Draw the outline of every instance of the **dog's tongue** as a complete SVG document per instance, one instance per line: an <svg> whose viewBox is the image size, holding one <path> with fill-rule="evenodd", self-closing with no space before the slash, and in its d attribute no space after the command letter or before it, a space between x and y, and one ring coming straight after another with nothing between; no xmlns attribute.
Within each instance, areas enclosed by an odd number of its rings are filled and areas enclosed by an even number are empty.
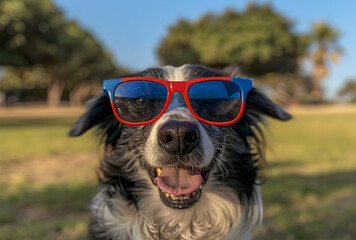
<svg viewBox="0 0 356 240"><path fill-rule="evenodd" d="M193 192L198 189L201 184L202 186L203 180L201 174L191 174L188 170L183 168L169 167L164 167L159 177L155 178L154 183L163 191L177 196L180 195L185 195Z"/></svg>

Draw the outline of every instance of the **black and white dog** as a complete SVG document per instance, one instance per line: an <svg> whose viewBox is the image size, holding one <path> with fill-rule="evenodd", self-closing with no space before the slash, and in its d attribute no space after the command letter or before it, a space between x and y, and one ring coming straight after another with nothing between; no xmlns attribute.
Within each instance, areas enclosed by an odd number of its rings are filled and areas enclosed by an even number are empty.
<svg viewBox="0 0 356 240"><path fill-rule="evenodd" d="M181 95L174 95L169 107L162 117L152 124L137 126L125 125L116 119L111 108L109 99L104 94L100 96L88 107L88 111L80 118L69 134L77 137L95 126L102 134L102 139L105 143L105 155L101 162L99 178L105 187L97 194L92 203L92 220L89 231L90 239L220 239L251 239L251 229L260 223L262 216L262 205L257 176L258 164L263 158L263 136L259 124L268 116L281 120L288 120L292 117L280 107L272 102L260 91L252 89L247 96L244 114L238 122L225 126L215 126L200 122L189 111ZM173 81L183 81L204 77L221 76L240 77L233 67L218 71L195 65L185 65L178 68L169 66L149 69L134 75L136 77L147 77ZM172 154L175 150L161 144L162 132L167 124L173 126L182 122L189 124L197 134L193 138L199 138L186 154ZM163 175L175 182L184 185L196 185L193 192L177 195L165 192L157 185ZM168 137L181 139L186 130L181 129Z"/></svg>

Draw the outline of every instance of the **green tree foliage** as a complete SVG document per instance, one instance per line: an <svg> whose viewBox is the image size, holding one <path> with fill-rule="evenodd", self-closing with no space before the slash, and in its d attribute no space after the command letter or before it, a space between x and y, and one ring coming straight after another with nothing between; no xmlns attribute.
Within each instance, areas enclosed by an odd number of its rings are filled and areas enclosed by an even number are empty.
<svg viewBox="0 0 356 240"><path fill-rule="evenodd" d="M22 89L45 88L48 86L48 81L50 77L44 68L40 65L36 65L30 68L22 67L17 67L9 66L5 68L0 80L0 90L7 91L18 89L16 90Z"/></svg>
<svg viewBox="0 0 356 240"><path fill-rule="evenodd" d="M201 64L217 68L221 68L237 64L241 69L242 73L254 77L257 81L257 85L266 83L273 88L276 94L283 98L282 103L288 103L292 101L307 102L320 102L322 98L322 80L326 77L330 67L329 61L337 62L341 53L340 48L337 44L339 37L338 31L327 23L321 22L314 24L311 30L304 34L293 32L294 23L288 18L274 10L269 4L259 5L251 3L242 11L227 10L221 15L209 13L194 21L180 20L170 28L167 34L162 40L156 52L162 64L168 64L178 66L187 63ZM312 67L312 74L303 73L301 65L307 60Z"/></svg>
<svg viewBox="0 0 356 240"><path fill-rule="evenodd" d="M84 30L75 21L67 21L63 16L62 12L49 0L25 0L21 1L13 0L0 0L0 65L17 67L17 73L32 72L25 68L31 68L38 65L42 66L49 75L48 86L48 102L52 105L58 105L61 98L62 93L65 88L75 92L83 82L97 80L102 77L117 75L117 69L109 53L104 50L98 42L89 32ZM12 69L12 73L16 72Z"/></svg>
<svg viewBox="0 0 356 240"><path fill-rule="evenodd" d="M22 1L12 0L0 0L0 65L27 66L31 66L37 64L52 64L69 59L68 53L70 49L70 45L64 29L62 13L48 0L26 0Z"/></svg>
<svg viewBox="0 0 356 240"><path fill-rule="evenodd" d="M158 56L163 64L180 65L186 63L193 63L202 64L214 67L223 67L234 63L238 63L244 73L256 76L260 76L267 73L293 73L297 71L297 57L304 51L302 41L292 30L293 23L281 14L275 12L268 4L261 6L250 4L243 12L239 12L228 10L221 15L208 14L193 22L182 20L170 28L168 34L163 40L157 50Z"/></svg>

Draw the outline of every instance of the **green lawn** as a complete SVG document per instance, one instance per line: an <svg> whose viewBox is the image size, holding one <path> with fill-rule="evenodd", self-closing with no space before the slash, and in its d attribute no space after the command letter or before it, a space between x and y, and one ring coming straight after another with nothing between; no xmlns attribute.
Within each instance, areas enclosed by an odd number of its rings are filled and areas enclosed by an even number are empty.
<svg viewBox="0 0 356 240"><path fill-rule="evenodd" d="M264 182L262 186L265 211L264 221L260 228L255 231L255 239L288 240L296 239L329 240L341 240L356 239L356 113L326 114L295 114L293 121L285 122L269 121L269 129L267 134L268 152L268 167L263 170ZM95 134L90 133L78 138L68 138L67 134L76 118L48 119L0 119L0 239L85 239L89 217L88 206L93 195L97 192L96 172L100 151Z"/></svg>
<svg viewBox="0 0 356 240"><path fill-rule="evenodd" d="M262 187L265 206L265 215L263 224L256 232L256 239L288 239L324 240L328 239L347 240L356 239L356 119L356 113L344 113L342 114L297 114L292 121L284 123L270 120L270 133L267 138L270 148L268 156L269 167L264 171L266 182Z"/></svg>

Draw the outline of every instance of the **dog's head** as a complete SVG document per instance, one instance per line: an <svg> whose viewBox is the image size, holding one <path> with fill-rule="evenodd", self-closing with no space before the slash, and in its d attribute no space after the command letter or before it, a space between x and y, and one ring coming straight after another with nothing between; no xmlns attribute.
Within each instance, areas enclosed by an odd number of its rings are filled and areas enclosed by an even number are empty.
<svg viewBox="0 0 356 240"><path fill-rule="evenodd" d="M213 189L231 189L242 202L253 195L253 187L256 182L258 160L262 158L262 142L259 124L267 116L282 120L290 120L290 115L277 105L271 102L266 96L256 89L252 89L247 95L245 111L240 120L232 125L222 126L215 126L198 121L188 109L182 96L178 93L174 94L169 106L163 115L155 122L151 124L140 126L125 125L116 119L111 107L109 98L104 94L100 96L89 106L88 110L79 120L70 132L70 136L78 136L93 127L97 127L103 134L103 139L106 145L106 155L101 164L101 180L105 183L115 187L111 195L118 191L132 201L136 203L146 196L143 189L154 189L154 194L159 195L162 202L167 206L174 209L182 209L189 208L198 203L205 193ZM191 65L185 65L179 68L167 67L149 69L134 75L136 77L145 77L156 78L171 81L183 81L205 77L222 76L238 77L229 69L215 71L201 66Z"/></svg>

